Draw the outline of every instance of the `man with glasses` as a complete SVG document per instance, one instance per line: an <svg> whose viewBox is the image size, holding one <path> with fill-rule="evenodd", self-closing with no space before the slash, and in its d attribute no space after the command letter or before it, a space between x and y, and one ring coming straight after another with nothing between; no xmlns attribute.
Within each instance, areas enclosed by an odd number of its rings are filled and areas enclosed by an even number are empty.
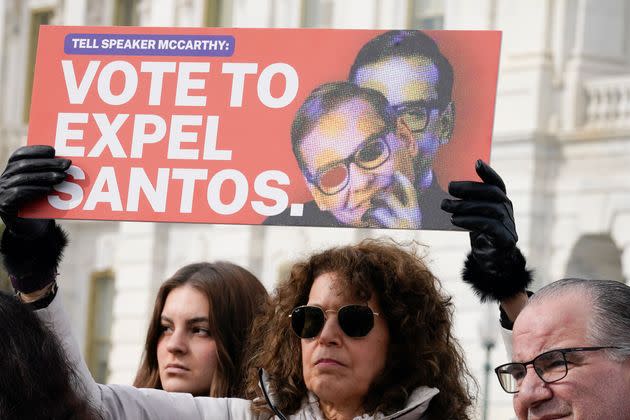
<svg viewBox="0 0 630 420"><path fill-rule="evenodd" d="M514 394L513 402L515 411L519 419L554 419L623 420L630 419L630 287L619 282L575 279L564 279L546 286L533 295L514 323L513 336L513 362L498 366L495 371L504 390Z"/></svg>
<svg viewBox="0 0 630 420"><path fill-rule="evenodd" d="M380 91L388 100L398 116L402 117L412 132L417 143L418 153L414 163L416 180L415 185L419 192L420 204L424 215L422 227L426 229L453 229L448 215L440 210L440 202L448 196L438 184L433 172L433 161L440 147L450 141L453 132L455 117L455 108L451 98L453 79L453 68L440 51L435 41L421 31L413 30L393 30L378 36L365 44L359 52L349 73L349 81L359 85Z"/></svg>
<svg viewBox="0 0 630 420"><path fill-rule="evenodd" d="M511 201L507 198L506 187L500 176L484 162L477 161L476 170L482 182L468 181L450 182L449 191L457 200L445 200L441 207L453 214L452 221L456 225L470 231L471 251L465 263L463 279L483 301L495 301L501 304L501 325L507 330L512 330L512 336L506 331L504 335L506 345L512 355L512 362L497 367L495 371L504 390L515 395L513 401L515 412L520 420L562 419L589 420L630 420L630 287L619 282L573 279L561 280L546 286L530 297L526 290L532 279L524 257L516 245L518 238Z"/></svg>
<svg viewBox="0 0 630 420"><path fill-rule="evenodd" d="M364 88L348 82L334 82L321 85L313 91L298 110L291 129L292 149L314 200L304 205L302 215L292 216L289 211L267 219L264 224L287 225L368 227L404 228L419 229L422 225L422 214L419 208L413 163L418 150L412 134L403 119L395 115L384 96L376 90Z"/></svg>

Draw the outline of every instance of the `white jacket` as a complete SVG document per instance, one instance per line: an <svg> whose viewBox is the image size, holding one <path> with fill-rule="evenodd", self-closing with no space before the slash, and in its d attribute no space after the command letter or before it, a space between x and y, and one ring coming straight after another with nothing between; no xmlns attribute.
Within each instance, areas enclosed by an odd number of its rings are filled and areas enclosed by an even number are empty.
<svg viewBox="0 0 630 420"><path fill-rule="evenodd" d="M169 393L162 390L137 388L123 385L101 385L95 383L81 355L76 341L73 336L67 316L62 306L60 298L57 296L47 308L35 311L39 318L54 332L64 348L68 360L77 373L79 383L77 385L96 408L100 410L106 419L153 420L216 420L262 420L270 417L266 415L255 415L250 408L251 402L243 399L229 398L194 397L189 393ZM385 416L379 413L373 416L364 415L356 418L363 420L373 419L378 420L420 420L427 408L432 397L439 392L436 388L419 387L410 396L407 406L396 413ZM286 417L290 420L314 420L323 418L316 398L311 395L304 402L301 409L296 413Z"/></svg>

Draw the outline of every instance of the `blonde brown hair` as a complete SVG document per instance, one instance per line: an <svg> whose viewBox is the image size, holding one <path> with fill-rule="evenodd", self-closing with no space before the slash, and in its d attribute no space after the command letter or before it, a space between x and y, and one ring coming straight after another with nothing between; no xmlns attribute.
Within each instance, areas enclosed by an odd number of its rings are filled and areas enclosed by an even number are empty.
<svg viewBox="0 0 630 420"><path fill-rule="evenodd" d="M242 397L244 385L244 352L254 317L258 314L268 297L266 289L254 275L240 266L227 262L190 264L181 268L170 278L163 283L158 292L146 339L143 357L133 385L139 387L162 389L159 373L157 357L157 347L161 332L161 316L167 296L173 289L186 285L190 285L205 295L209 303L210 335L215 339L217 350L217 366L208 395L214 397Z"/></svg>

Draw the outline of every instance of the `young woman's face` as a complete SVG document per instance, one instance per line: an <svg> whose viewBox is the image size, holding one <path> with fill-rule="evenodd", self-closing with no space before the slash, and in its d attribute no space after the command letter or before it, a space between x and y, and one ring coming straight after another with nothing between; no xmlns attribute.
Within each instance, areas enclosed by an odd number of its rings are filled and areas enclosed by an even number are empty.
<svg viewBox="0 0 630 420"><path fill-rule="evenodd" d="M217 353L216 342L210 335L209 304L207 298L201 292L189 285L184 285L171 290L167 297L161 316L161 335L158 341L157 354L159 374L163 389L170 392L184 392L196 395L208 395L217 365Z"/></svg>

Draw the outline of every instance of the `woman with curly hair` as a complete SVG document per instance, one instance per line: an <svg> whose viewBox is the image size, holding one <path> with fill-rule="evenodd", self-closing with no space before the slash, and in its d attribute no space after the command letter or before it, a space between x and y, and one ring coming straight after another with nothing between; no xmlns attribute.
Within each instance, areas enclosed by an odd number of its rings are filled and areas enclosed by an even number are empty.
<svg viewBox="0 0 630 420"><path fill-rule="evenodd" d="M357 418L468 419L471 400L469 385L474 382L465 364L461 349L452 334L452 300L441 292L439 283L419 256L392 243L375 240L366 240L356 245L328 249L294 265L289 278L278 286L272 305L263 316L255 321L250 366L263 367L269 376L268 387L273 394L273 408L275 412L288 414L309 413L305 418L348 419ZM250 375L247 391L250 397L259 396L263 390ZM253 404L254 411L263 412L268 409L263 399L256 398Z"/></svg>
<svg viewBox="0 0 630 420"><path fill-rule="evenodd" d="M14 185L0 212L6 226L0 246L11 281L23 300L38 308L37 315L49 325L64 349L70 365L79 375L76 386L83 389L87 398L106 418L139 420L144 419L269 419L275 416L280 419L447 419L468 420L471 401L469 385L471 377L465 365L462 352L452 334L452 305L449 297L442 294L439 282L416 254L392 243L372 240L322 251L294 266L289 277L281 283L260 318L255 321L248 346L246 399L199 397L156 389L116 385L97 385L87 372L60 302L56 297L55 277L66 239L55 222L17 218L17 211L24 203L44 194L59 180L68 164L55 165L54 150L35 147L19 149L10 159L10 167L0 178L7 185ZM238 312L239 301L225 307ZM24 334L18 326L12 334Z"/></svg>
<svg viewBox="0 0 630 420"><path fill-rule="evenodd" d="M107 419L268 419L272 418L285 419L468 419L471 402L469 386L471 378L458 345L452 334L452 305L449 298L441 293L438 282L420 258L396 245L377 241L365 241L360 244L329 249L295 265L289 278L281 283L261 317L256 320L250 339L247 376L246 399L197 397L188 394L119 385L97 385L88 374L80 378L91 402ZM72 366L85 373L80 353L72 337L61 304L53 296L46 308L37 311L38 315L49 322L65 348Z"/></svg>

